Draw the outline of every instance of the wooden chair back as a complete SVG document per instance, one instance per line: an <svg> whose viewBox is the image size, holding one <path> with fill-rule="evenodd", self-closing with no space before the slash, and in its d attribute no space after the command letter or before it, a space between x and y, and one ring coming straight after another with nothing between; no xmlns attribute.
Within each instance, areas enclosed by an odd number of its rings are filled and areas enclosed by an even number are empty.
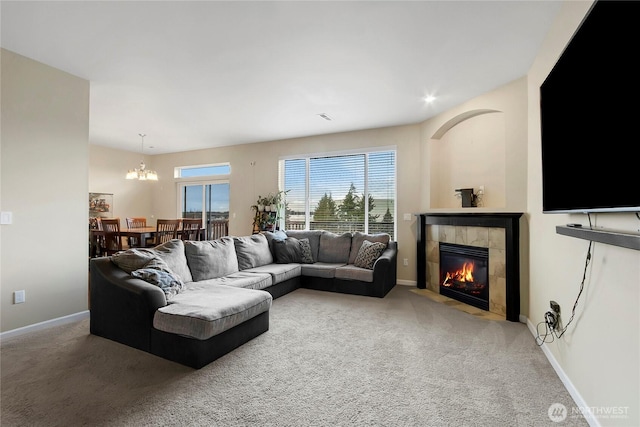
<svg viewBox="0 0 640 427"><path fill-rule="evenodd" d="M102 218L100 222L104 233L104 242L103 240L104 248L104 255L112 255L119 251L123 250L122 244L122 240L120 232L120 218Z"/></svg>
<svg viewBox="0 0 640 427"><path fill-rule="evenodd" d="M196 219L189 219L183 218L182 221L181 240L201 240L202 220L198 218Z"/></svg>
<svg viewBox="0 0 640 427"><path fill-rule="evenodd" d="M158 219L156 229L155 244L158 245L166 242L170 240L178 238L178 230L181 223L181 219Z"/></svg>
<svg viewBox="0 0 640 427"><path fill-rule="evenodd" d="M147 226L145 217L127 217L126 219L127 229L143 228ZM129 247L138 247L142 246L139 238L135 237L128 237L127 239Z"/></svg>
<svg viewBox="0 0 640 427"><path fill-rule="evenodd" d="M145 217L127 217L126 219L127 229L143 228L147 226Z"/></svg>
<svg viewBox="0 0 640 427"><path fill-rule="evenodd" d="M228 220L212 220L210 224L208 239L213 240L218 239L222 237L228 236Z"/></svg>

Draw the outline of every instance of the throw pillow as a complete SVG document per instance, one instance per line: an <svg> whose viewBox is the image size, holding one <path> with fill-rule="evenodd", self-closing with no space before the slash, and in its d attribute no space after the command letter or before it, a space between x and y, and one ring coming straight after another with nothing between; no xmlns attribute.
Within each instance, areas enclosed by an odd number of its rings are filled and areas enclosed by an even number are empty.
<svg viewBox="0 0 640 427"><path fill-rule="evenodd" d="M300 250L301 251L300 256L300 262L309 264L314 263L310 242L308 238L304 238L299 240Z"/></svg>
<svg viewBox="0 0 640 427"><path fill-rule="evenodd" d="M372 269L375 262L386 248L386 245L380 242L372 242L365 240L359 250L354 262L354 266L367 269Z"/></svg>
<svg viewBox="0 0 640 427"><path fill-rule="evenodd" d="M300 241L295 238L290 237L284 240L278 240L274 241L274 248L276 260L276 263L280 264L295 263L301 263L301 252Z"/></svg>
<svg viewBox="0 0 640 427"><path fill-rule="evenodd" d="M191 282L193 279L187 263L183 241L179 239L174 239L152 248L134 248L124 251L119 252L111 256L111 261L123 270L130 274L133 271L143 268L153 259L158 257L165 261L173 273L180 277L184 282Z"/></svg>
<svg viewBox="0 0 640 427"><path fill-rule="evenodd" d="M153 259L158 256L151 251L146 249L129 249L129 250L118 252L110 257L111 261L121 269L130 274L134 271L142 268Z"/></svg>
<svg viewBox="0 0 640 427"><path fill-rule="evenodd" d="M143 268L131 272L131 275L138 278L155 285L161 288L165 294L166 299L169 300L183 289L184 285L182 281L176 276L170 272L165 271L154 268Z"/></svg>
<svg viewBox="0 0 640 427"><path fill-rule="evenodd" d="M386 233L372 234L368 234L357 231L353 234L350 251L349 260L348 264L353 264L363 241L367 240L373 242L380 242L388 245L390 239L390 235Z"/></svg>

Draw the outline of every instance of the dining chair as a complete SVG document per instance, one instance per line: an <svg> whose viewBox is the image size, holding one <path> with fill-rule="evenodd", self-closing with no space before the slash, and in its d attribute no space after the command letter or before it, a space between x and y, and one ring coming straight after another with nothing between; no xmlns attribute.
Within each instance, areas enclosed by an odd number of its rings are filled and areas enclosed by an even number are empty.
<svg viewBox="0 0 640 427"><path fill-rule="evenodd" d="M210 230L209 234L208 239L213 240L218 239L222 237L228 236L228 220L214 220L210 222Z"/></svg>
<svg viewBox="0 0 640 427"><path fill-rule="evenodd" d="M104 232L104 242L103 255L109 256L123 250L120 229L120 218L102 218L101 221L102 229Z"/></svg>
<svg viewBox="0 0 640 427"><path fill-rule="evenodd" d="M201 240L202 219L197 218L182 218L182 227L181 231L180 236L182 240Z"/></svg>
<svg viewBox="0 0 640 427"><path fill-rule="evenodd" d="M127 229L143 228L147 226L145 217L127 217L126 220ZM138 247L142 246L141 243L137 237L128 237L127 239L129 247Z"/></svg>
<svg viewBox="0 0 640 427"><path fill-rule="evenodd" d="M178 238L178 230L181 223L181 219L158 219L156 227L155 244L158 245L166 242L170 240Z"/></svg>

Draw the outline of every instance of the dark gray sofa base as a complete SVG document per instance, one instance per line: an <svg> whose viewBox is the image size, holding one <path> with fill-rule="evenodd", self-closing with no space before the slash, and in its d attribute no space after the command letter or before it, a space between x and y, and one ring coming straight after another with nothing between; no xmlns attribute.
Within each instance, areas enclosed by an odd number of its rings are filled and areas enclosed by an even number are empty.
<svg viewBox="0 0 640 427"><path fill-rule="evenodd" d="M301 287L301 279L303 279L299 276L284 281L269 287L264 290L270 293L274 300Z"/></svg>
<svg viewBox="0 0 640 427"><path fill-rule="evenodd" d="M347 280L332 278L308 277L304 277L302 283L301 287L314 290L326 291L339 293L382 298L395 286L395 283L383 284L379 286L375 286L371 283L354 280Z"/></svg>
<svg viewBox="0 0 640 427"><path fill-rule="evenodd" d="M151 328L151 344L150 353L169 360L194 368L199 369L269 330L269 312L267 311L217 335L205 340L200 340L162 331Z"/></svg>

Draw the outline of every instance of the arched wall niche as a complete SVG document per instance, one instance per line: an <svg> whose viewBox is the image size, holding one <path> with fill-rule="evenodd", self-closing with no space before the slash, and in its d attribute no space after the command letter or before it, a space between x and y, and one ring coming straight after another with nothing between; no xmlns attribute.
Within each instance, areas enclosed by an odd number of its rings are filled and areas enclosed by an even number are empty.
<svg viewBox="0 0 640 427"><path fill-rule="evenodd" d="M433 135L431 139L439 140L451 129L462 122L474 117L485 114L494 113L499 113L499 110L487 109L475 109L460 114L454 117L443 124Z"/></svg>
<svg viewBox="0 0 640 427"><path fill-rule="evenodd" d="M454 189L465 188L473 188L475 193L479 193L480 187L484 187L484 192L478 207L492 209L502 209L506 207L506 153L507 149L506 136L506 118L504 112L496 109L475 109L460 113L440 126L429 141L429 180L430 208L440 209L444 208L449 209L461 208L461 199Z"/></svg>

